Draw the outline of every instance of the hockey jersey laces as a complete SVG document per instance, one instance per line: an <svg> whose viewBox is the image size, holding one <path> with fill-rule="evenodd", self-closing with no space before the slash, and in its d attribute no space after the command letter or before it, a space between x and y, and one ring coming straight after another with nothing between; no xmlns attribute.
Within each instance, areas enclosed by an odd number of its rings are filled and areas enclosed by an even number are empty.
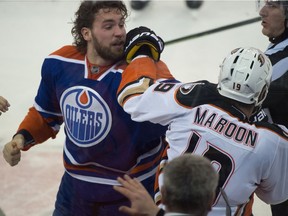
<svg viewBox="0 0 288 216"><path fill-rule="evenodd" d="M231 207L230 207L227 195L223 189L224 188L220 188L221 195L222 195L226 204L226 216L232 216L231 211Z"/></svg>

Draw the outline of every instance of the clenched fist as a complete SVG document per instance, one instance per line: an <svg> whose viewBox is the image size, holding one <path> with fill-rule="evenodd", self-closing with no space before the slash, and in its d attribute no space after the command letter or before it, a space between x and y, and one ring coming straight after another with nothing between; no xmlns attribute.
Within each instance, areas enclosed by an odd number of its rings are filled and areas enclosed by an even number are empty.
<svg viewBox="0 0 288 216"><path fill-rule="evenodd" d="M137 57L139 55L147 55L154 59L155 61L159 61L160 60L160 56L164 48L164 42L161 37L155 34L155 32L148 28L143 26L140 26L129 31L126 36L126 40L124 54L127 63L131 62L133 58Z"/></svg>
<svg viewBox="0 0 288 216"><path fill-rule="evenodd" d="M13 139L4 146L3 152L3 156L7 163L8 163L12 166L14 166L18 164L21 158L21 149L25 148L24 147L24 140L25 142L23 135L19 134L17 134Z"/></svg>

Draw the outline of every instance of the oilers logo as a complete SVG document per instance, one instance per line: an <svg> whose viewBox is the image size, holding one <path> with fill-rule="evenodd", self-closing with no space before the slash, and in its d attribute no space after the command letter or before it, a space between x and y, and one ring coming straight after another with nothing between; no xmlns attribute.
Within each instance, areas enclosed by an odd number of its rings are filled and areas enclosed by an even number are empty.
<svg viewBox="0 0 288 216"><path fill-rule="evenodd" d="M83 86L75 86L68 89L62 94L60 102L61 107L65 123L65 129L68 137L72 140L75 145L83 147L89 147L95 145L103 140L107 135L110 130L112 122L111 112L107 104L98 93L91 89Z"/></svg>

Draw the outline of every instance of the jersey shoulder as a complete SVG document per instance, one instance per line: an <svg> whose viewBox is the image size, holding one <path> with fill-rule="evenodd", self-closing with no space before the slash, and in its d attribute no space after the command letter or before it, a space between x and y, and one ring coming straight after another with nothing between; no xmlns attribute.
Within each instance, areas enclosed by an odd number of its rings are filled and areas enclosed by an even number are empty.
<svg viewBox="0 0 288 216"><path fill-rule="evenodd" d="M78 51L76 47L77 46L70 45L66 45L55 51L49 55L50 57L53 56L57 56L70 59L79 60L83 61L85 59L85 55Z"/></svg>
<svg viewBox="0 0 288 216"><path fill-rule="evenodd" d="M262 122L256 122L254 123L257 128L266 130L271 132L286 140L288 143L288 129L286 127L275 124L271 124L271 123L264 121L260 121Z"/></svg>
<svg viewBox="0 0 288 216"><path fill-rule="evenodd" d="M176 94L176 98L177 102L186 107L192 108L199 105L204 104L209 104L213 103L213 104L217 101L219 101L221 97L217 90L217 85L206 80L201 80L203 81L192 82L183 84L177 89Z"/></svg>
<svg viewBox="0 0 288 216"><path fill-rule="evenodd" d="M127 61L121 60L115 64L115 70L116 70L122 73L126 68L128 65L126 62Z"/></svg>

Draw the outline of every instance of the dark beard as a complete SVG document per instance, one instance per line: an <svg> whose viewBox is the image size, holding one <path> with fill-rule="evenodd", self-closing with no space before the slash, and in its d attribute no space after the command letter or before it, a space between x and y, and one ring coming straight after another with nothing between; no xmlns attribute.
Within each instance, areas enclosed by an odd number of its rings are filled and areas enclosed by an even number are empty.
<svg viewBox="0 0 288 216"><path fill-rule="evenodd" d="M97 52L103 59L116 62L122 59L124 55L124 47L118 52L113 51L108 47L101 46L101 45L95 37L93 37L94 48Z"/></svg>

